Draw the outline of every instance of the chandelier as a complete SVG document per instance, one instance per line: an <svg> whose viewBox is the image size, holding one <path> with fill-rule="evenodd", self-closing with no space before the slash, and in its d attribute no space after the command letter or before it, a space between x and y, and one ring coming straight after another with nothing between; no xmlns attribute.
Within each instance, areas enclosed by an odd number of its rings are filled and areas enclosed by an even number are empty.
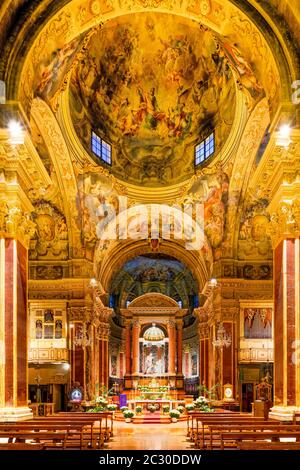
<svg viewBox="0 0 300 470"><path fill-rule="evenodd" d="M213 346L219 348L228 347L231 345L232 341L231 337L226 331L223 325L223 323L220 323L216 334L216 339L212 341Z"/></svg>

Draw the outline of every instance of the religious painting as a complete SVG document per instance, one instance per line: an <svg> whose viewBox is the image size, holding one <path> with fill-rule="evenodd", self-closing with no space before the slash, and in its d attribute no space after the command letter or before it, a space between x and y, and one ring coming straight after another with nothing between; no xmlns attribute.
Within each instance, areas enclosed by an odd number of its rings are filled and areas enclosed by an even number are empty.
<svg viewBox="0 0 300 470"><path fill-rule="evenodd" d="M37 320L35 326L36 324L36 339L42 339L43 337L43 324L42 320Z"/></svg>
<svg viewBox="0 0 300 470"><path fill-rule="evenodd" d="M272 339L272 308L244 308L244 337L248 339Z"/></svg>
<svg viewBox="0 0 300 470"><path fill-rule="evenodd" d="M168 372L167 349L166 343L161 343L157 344L153 343L144 343L140 342L140 372L146 375L162 375Z"/></svg>
<svg viewBox="0 0 300 470"><path fill-rule="evenodd" d="M191 356L191 376L197 376L198 374L198 358L197 353L192 353Z"/></svg>
<svg viewBox="0 0 300 470"><path fill-rule="evenodd" d="M226 45L221 46L212 33L189 20L169 15L146 13L109 21L92 37L87 45L85 54L74 69L71 78L70 97L73 122L76 130L86 149L90 151L91 129L113 146L113 171L116 176L129 182L151 186L177 182L185 179L194 172L194 146L214 130L217 153L229 135L235 112L235 83L230 62L225 53Z"/></svg>
<svg viewBox="0 0 300 470"><path fill-rule="evenodd" d="M111 373L110 375L114 377L118 376L117 375L117 356L115 355L111 355Z"/></svg>
<svg viewBox="0 0 300 470"><path fill-rule="evenodd" d="M66 75L70 70L73 60L81 48L83 36L79 36L68 43L57 44L57 48L52 52L50 56L48 55L40 62L39 67L36 72L35 83L35 96L40 97L49 102L50 98L58 91Z"/></svg>
<svg viewBox="0 0 300 470"><path fill-rule="evenodd" d="M57 339L61 339L62 337L62 320L56 320L55 323L55 338Z"/></svg>
<svg viewBox="0 0 300 470"><path fill-rule="evenodd" d="M46 309L44 312L44 322L47 323L53 323L54 319L54 311L51 309Z"/></svg>
<svg viewBox="0 0 300 470"><path fill-rule="evenodd" d="M127 298L134 298L141 294L152 292L158 292L170 296L183 305L188 305L190 297L197 293L197 282L188 268L181 262L165 255L153 254L135 257L126 263L116 276L112 284L111 289L116 295L124 289L128 292Z"/></svg>

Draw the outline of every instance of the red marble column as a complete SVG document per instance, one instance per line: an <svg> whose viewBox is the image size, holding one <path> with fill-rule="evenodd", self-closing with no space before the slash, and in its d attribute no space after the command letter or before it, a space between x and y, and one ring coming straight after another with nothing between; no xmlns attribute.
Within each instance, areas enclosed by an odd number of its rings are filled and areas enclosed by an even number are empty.
<svg viewBox="0 0 300 470"><path fill-rule="evenodd" d="M122 352L120 352L119 357L119 374L120 378L122 378L124 374L124 366L123 368L124 360L124 353Z"/></svg>
<svg viewBox="0 0 300 470"><path fill-rule="evenodd" d="M81 345L77 345L73 344L74 352L74 361L72 365L74 380L76 382L77 382L84 388L85 383L84 372L84 362L85 364L84 350L82 346ZM75 322L74 325L74 339L80 337L81 333L82 335L83 323L81 322Z"/></svg>
<svg viewBox="0 0 300 470"><path fill-rule="evenodd" d="M176 351L175 338L175 324L173 321L169 321L167 327L168 331L169 343L169 371L168 371L170 375L175 375L175 355Z"/></svg>
<svg viewBox="0 0 300 470"><path fill-rule="evenodd" d="M104 365L103 360L104 346L104 342L103 338L100 338L99 341L99 385L101 388L104 384Z"/></svg>
<svg viewBox="0 0 300 470"><path fill-rule="evenodd" d="M139 321L135 321L133 325L132 342L133 359L133 363L132 365L133 367L132 374L139 374L139 340L141 327Z"/></svg>
<svg viewBox="0 0 300 470"><path fill-rule="evenodd" d="M30 418L31 412L27 405L27 301L27 273L28 269L27 254L27 250L18 240L11 238L0 238L0 339L4 347L0 352L0 377L1 381L0 392L0 417L7 421Z"/></svg>
<svg viewBox="0 0 300 470"><path fill-rule="evenodd" d="M107 388L108 387L109 369L109 355L108 344L108 340L109 339L105 338L103 344L104 342L104 384Z"/></svg>
<svg viewBox="0 0 300 470"><path fill-rule="evenodd" d="M201 338L199 344L199 383L208 387L209 378L208 375L209 367L208 360L209 342L208 338Z"/></svg>
<svg viewBox="0 0 300 470"><path fill-rule="evenodd" d="M275 405L287 407L300 407L300 371L299 356L300 320L299 289L300 255L299 238L291 239L284 239L274 250L274 367Z"/></svg>
<svg viewBox="0 0 300 470"><path fill-rule="evenodd" d="M188 378L190 377L190 355L189 351L185 351L185 377Z"/></svg>
<svg viewBox="0 0 300 470"><path fill-rule="evenodd" d="M183 360L182 347L182 322L178 322L177 325L177 374L182 375L182 364Z"/></svg>
<svg viewBox="0 0 300 470"><path fill-rule="evenodd" d="M126 374L129 375L131 374L131 337L130 324L131 323L127 322L126 327L126 336L125 340L126 344Z"/></svg>

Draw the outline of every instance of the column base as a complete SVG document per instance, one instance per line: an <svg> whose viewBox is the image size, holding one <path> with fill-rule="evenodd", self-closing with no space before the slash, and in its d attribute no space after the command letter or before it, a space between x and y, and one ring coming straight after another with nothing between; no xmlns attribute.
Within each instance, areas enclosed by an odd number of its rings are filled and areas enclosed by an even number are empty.
<svg viewBox="0 0 300 470"><path fill-rule="evenodd" d="M23 406L25 407L10 407L0 408L0 422L10 422L23 421L31 419L33 419L33 414L32 410L28 407Z"/></svg>
<svg viewBox="0 0 300 470"><path fill-rule="evenodd" d="M291 421L293 420L294 412L300 412L300 407L292 406L286 406L279 405L272 407L269 413L269 418L281 421Z"/></svg>

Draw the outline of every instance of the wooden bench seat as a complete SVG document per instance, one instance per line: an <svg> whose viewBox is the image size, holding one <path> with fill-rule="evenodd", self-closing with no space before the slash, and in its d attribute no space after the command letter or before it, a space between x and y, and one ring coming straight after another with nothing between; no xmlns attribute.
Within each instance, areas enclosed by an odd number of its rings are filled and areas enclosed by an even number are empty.
<svg viewBox="0 0 300 470"><path fill-rule="evenodd" d="M220 434L223 432L260 432L274 431L283 432L299 432L299 426L291 425L284 425L280 424L256 424L252 425L246 424L240 424L236 425L232 424L228 425L208 425L208 434L205 434L204 438L205 440L202 444L202 448L206 447L206 441L205 437L208 437L207 443L207 447L211 450L215 447L220 447Z"/></svg>
<svg viewBox="0 0 300 470"><path fill-rule="evenodd" d="M59 425L60 424L73 425L78 424L82 424L86 426L90 426L89 431L83 431L83 437L85 442L89 438L89 444L92 448L97 447L103 447L105 441L106 431L105 427L102 422L102 418L92 416L71 418L55 415L45 418L41 418L37 417L30 421L31 423L45 424L50 423Z"/></svg>
<svg viewBox="0 0 300 470"><path fill-rule="evenodd" d="M44 444L45 449L55 448L60 449L58 448L65 449L66 445L68 433L67 431L47 431L49 432L42 431L38 432L22 430L10 430L8 431L0 430L0 438L8 438L8 443L17 442L26 443L26 441L30 441Z"/></svg>
<svg viewBox="0 0 300 470"><path fill-rule="evenodd" d="M80 423L64 424L58 423L60 424L49 423L47 419L47 421L41 423L29 422L27 421L14 424L9 423L5 424L1 423L0 426L0 431L31 431L35 432L46 431L67 431L68 433L66 448L74 447L82 449L85 447L84 442L84 431L89 429L91 426L84 424Z"/></svg>
<svg viewBox="0 0 300 470"><path fill-rule="evenodd" d="M264 442L262 441L250 442L244 441L246 442L240 442L238 445L237 450L276 450L280 451L285 450L292 450L296 451L300 450L300 442Z"/></svg>
<svg viewBox="0 0 300 470"><path fill-rule="evenodd" d="M295 438L297 442L300 441L300 432L286 431L273 431L259 432L253 431L251 432L221 432L220 436L221 440L221 450L224 450L224 448L230 446L239 447L240 442L247 441L253 442L254 441L264 441L269 440L273 442L278 442L282 438Z"/></svg>
<svg viewBox="0 0 300 470"><path fill-rule="evenodd" d="M93 416L101 418L105 420L105 432L105 440L108 441L112 436L113 438L113 431L114 413L110 411L105 411L107 412L88 413L84 412L61 412L54 416L67 416L71 418L73 418L74 414L79 417L86 417L86 415Z"/></svg>
<svg viewBox="0 0 300 470"><path fill-rule="evenodd" d="M13 451L18 450L31 450L29 451L36 450L44 450L46 446L42 443L30 443L32 444L26 443L20 443L14 442L16 443L0 443L0 451L5 450Z"/></svg>
<svg viewBox="0 0 300 470"><path fill-rule="evenodd" d="M191 434L191 440L195 442L197 448L200 444L199 443L204 440L204 435L207 429L207 425L219 425L242 424L264 424L271 421L267 421L263 418L255 417L251 416L243 417L235 417L237 416L229 418L213 417L196 417L196 426L193 427Z"/></svg>

